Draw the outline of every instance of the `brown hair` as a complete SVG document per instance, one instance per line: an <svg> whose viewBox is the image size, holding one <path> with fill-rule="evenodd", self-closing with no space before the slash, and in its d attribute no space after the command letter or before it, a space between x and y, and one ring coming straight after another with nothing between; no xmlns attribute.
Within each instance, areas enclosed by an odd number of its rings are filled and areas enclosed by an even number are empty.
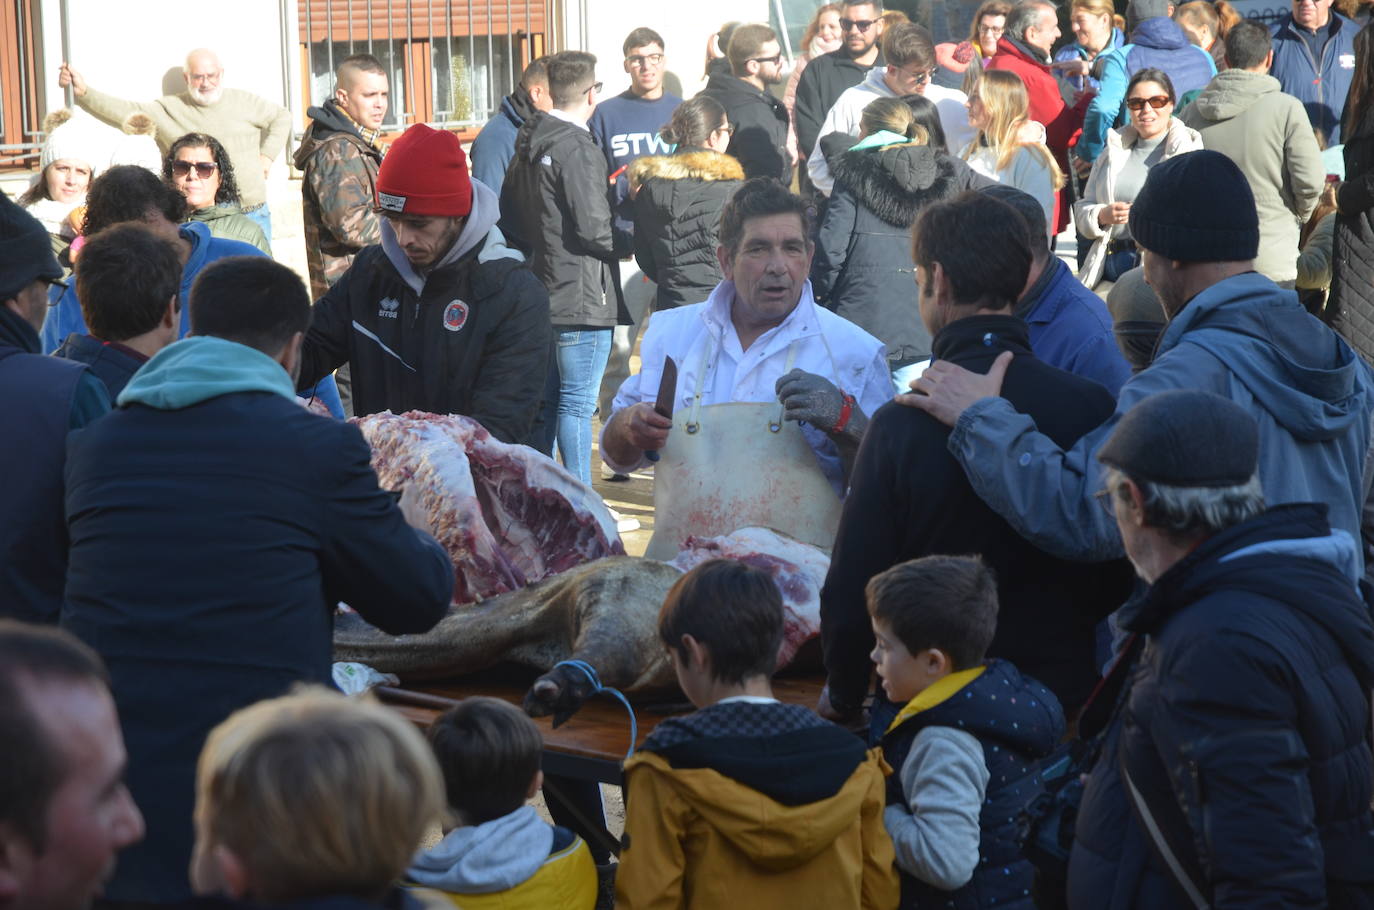
<svg viewBox="0 0 1374 910"><path fill-rule="evenodd" d="M726 52L726 56L730 63L733 74L738 77L744 77L748 61L757 57L764 45L771 41L777 41L777 35L770 26L760 23L751 23L738 26L731 35Z"/></svg>
<svg viewBox="0 0 1374 910"><path fill-rule="evenodd" d="M659 132L663 140L682 148L703 147L713 131L726 119L726 111L714 98L703 94L698 94L678 105L674 110L669 122Z"/></svg>
<svg viewBox="0 0 1374 910"><path fill-rule="evenodd" d="M777 586L768 574L741 561L729 559L713 559L702 563L683 575L668 592L659 614L658 631L663 645L681 655L682 636L691 634L710 655L713 678L725 683L740 683L749 678L773 675L783 634L783 607Z"/></svg>
<svg viewBox="0 0 1374 910"><path fill-rule="evenodd" d="M978 556L952 556L936 555L901 563L873 577L866 586L865 593L870 616L886 625L912 655L931 648L939 649L948 655L956 671L981 665L995 633L998 608L997 590L993 574Z"/></svg>
<svg viewBox="0 0 1374 910"><path fill-rule="evenodd" d="M664 41L661 35L653 29L646 27L640 27L631 31L623 42L622 53L627 57L632 49L652 45L657 45L661 51L665 49Z"/></svg>
<svg viewBox="0 0 1374 910"><path fill-rule="evenodd" d="M982 18L989 16L1001 16L1005 17L1009 16L1013 8L1012 4L1003 0L987 0L978 7L970 26L969 43L978 46L978 31ZM993 49L989 48L979 48L986 54Z"/></svg>
<svg viewBox="0 0 1374 910"><path fill-rule="evenodd" d="M755 177L744 182L723 207L719 223L718 240L732 259L737 252L744 235L745 223L752 218L783 214L795 214L799 217L805 237L811 238L810 210L804 200L792 193L775 178L765 177Z"/></svg>
<svg viewBox="0 0 1374 910"><path fill-rule="evenodd" d="M428 740L437 759L444 781L448 804L466 825L477 825L509 814L524 804L532 782L540 768L543 743L541 734L531 719L515 706L495 698L477 696L464 699L433 722L428 731Z"/></svg>
<svg viewBox="0 0 1374 910"><path fill-rule="evenodd" d="M1027 222L1018 212L1006 203L983 193L970 191L950 200L932 204L921 212L912 228L912 260L929 274L937 262L941 265L952 290L954 302L962 307L976 304L993 309L1010 307L1022 294L1032 261Z"/></svg>
<svg viewBox="0 0 1374 910"><path fill-rule="evenodd" d="M167 312L170 301L178 294L182 277L182 265L174 247L139 223L115 224L89 238L75 265L76 293L88 332L101 341L122 342L149 332L158 326Z"/></svg>
<svg viewBox="0 0 1374 910"><path fill-rule="evenodd" d="M921 68L928 68L935 65L934 46L929 32L923 26L908 22L899 24L884 32L881 43L883 55L888 66L902 67L913 64Z"/></svg>
<svg viewBox="0 0 1374 910"><path fill-rule="evenodd" d="M275 903L339 894L373 898L403 873L428 828L440 816L442 787L436 762L418 731L398 713L371 700L353 700L318 686L302 687L290 695L256 703L233 714L210 733L197 763L196 848L198 862L216 845L227 846L244 864L254 899Z"/></svg>
<svg viewBox="0 0 1374 910"><path fill-rule="evenodd" d="M49 803L67 774L66 757L58 744L52 742L25 691L30 683L59 681L75 685L89 685L103 691L109 691L109 678L99 655L69 633L53 627L32 625L9 619L0 619L0 742L6 744L0 750L0 823L10 827L36 851L42 854L47 839L46 818Z"/></svg>
<svg viewBox="0 0 1374 910"><path fill-rule="evenodd" d="M594 55L579 51L563 51L547 58L546 65L550 96L555 105L573 103L590 88L594 77L596 59Z"/></svg>
<svg viewBox="0 0 1374 910"><path fill-rule="evenodd" d="M827 13L833 13L838 16L842 13L843 7L841 3L832 2L819 6L803 34L799 47L803 53L809 53L810 45L817 36L819 31L821 17Z"/></svg>
<svg viewBox="0 0 1374 910"><path fill-rule="evenodd" d="M911 107L903 98L878 98L868 103L863 109L860 120L861 128L869 135L883 130L905 136L914 144L927 144L929 139L926 129L916 121Z"/></svg>

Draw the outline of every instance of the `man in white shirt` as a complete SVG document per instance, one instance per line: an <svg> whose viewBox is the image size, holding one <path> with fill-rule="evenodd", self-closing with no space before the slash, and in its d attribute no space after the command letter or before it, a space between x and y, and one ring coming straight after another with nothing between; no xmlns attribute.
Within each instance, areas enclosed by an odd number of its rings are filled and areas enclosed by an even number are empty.
<svg viewBox="0 0 1374 910"><path fill-rule="evenodd" d="M863 82L843 92L827 115L820 132L821 140L834 132L857 137L862 112L869 103L878 98L920 94L935 104L946 139L946 151L956 155L973 139L973 131L968 122L967 97L963 92L933 84L930 79L936 68L935 51L928 32L922 27L913 23L902 23L887 30L883 39L883 50L886 66L873 68ZM833 178L823 150L825 143L818 141L806 165L813 183L828 197L833 186Z"/></svg>
<svg viewBox="0 0 1374 910"><path fill-rule="evenodd" d="M674 403L678 417L690 407L739 402L780 402L784 420L802 422L801 433L816 456L820 470L838 495L843 493L846 470L858 448L869 415L892 397L883 344L854 324L815 304L807 277L814 248L806 222L805 202L772 179L748 180L722 211L718 256L725 278L704 302L655 313L641 345L642 373L629 377L621 387L601 436L601 456L615 470L626 474L646 464L646 452L664 448L674 423L653 410L666 356L679 366Z"/></svg>

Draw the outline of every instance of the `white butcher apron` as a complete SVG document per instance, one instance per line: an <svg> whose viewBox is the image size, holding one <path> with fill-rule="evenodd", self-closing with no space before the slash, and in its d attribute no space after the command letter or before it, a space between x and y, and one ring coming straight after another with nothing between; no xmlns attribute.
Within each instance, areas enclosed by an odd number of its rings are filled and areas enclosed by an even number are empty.
<svg viewBox="0 0 1374 910"><path fill-rule="evenodd" d="M784 421L781 402L701 404L712 342L704 346L691 407L675 412L673 426L654 469L655 530L645 554L649 559L672 560L688 536L708 537L728 534L743 527L767 527L828 551L832 548L843 505L796 422ZM792 370L797 342L792 342L783 374Z"/></svg>

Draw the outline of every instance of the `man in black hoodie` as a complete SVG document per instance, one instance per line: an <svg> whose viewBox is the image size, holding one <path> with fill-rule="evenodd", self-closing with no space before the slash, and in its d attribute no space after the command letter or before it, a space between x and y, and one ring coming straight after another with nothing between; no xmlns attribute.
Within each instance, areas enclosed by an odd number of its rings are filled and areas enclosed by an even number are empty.
<svg viewBox="0 0 1374 910"><path fill-rule="evenodd" d="M844 91L863 82L872 67L886 65L879 43L884 29L882 1L845 2L840 20L843 37L842 47L809 61L798 82L793 113L801 160L809 158L820 137L822 126L832 106Z"/></svg>
<svg viewBox="0 0 1374 910"><path fill-rule="evenodd" d="M788 185L791 179L793 160L787 148L789 118L785 105L766 89L782 79L781 51L776 33L764 24L747 24L735 28L726 51L733 75L714 73L702 94L715 99L724 109L733 131L727 153L739 160L747 179L758 177L773 177Z"/></svg>
<svg viewBox="0 0 1374 910"><path fill-rule="evenodd" d="M905 560L941 553L978 554L996 575L1001 611L989 655L1009 660L1052 690L1070 714L1086 701L1097 675L1094 659L1095 625L1129 595L1132 574L1123 559L1095 565L1063 561L1034 546L982 501L948 450L950 429L922 412L916 421L904 406L892 402L875 412L857 456L821 598L822 641L828 682L820 713L836 717L854 717L870 687L872 636L863 591L871 576ZM1026 224L1009 205L978 192L925 207L912 232L921 318L932 335L932 356L983 373L1002 352L1013 352L1006 390L1016 408L1069 444L1110 416L1115 399L1099 384L1049 366L1032 353L1025 322L1011 314L1032 264ZM880 694L875 700L872 731L881 734L896 711Z"/></svg>
<svg viewBox="0 0 1374 910"><path fill-rule="evenodd" d="M363 53L345 58L337 67L335 95L319 107L311 107L307 113L312 120L294 157L295 166L303 171L302 187L303 217L312 299L318 300L347 270L355 254L364 247L380 242L379 217L373 212L376 179L382 156L376 141L388 109L389 86L385 70L375 57Z"/></svg>

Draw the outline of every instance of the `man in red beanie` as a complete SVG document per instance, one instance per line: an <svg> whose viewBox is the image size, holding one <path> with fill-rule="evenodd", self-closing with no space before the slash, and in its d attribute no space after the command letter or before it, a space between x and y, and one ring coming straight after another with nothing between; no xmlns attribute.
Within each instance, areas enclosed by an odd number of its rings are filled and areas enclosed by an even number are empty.
<svg viewBox="0 0 1374 910"><path fill-rule="evenodd" d="M500 208L494 191L470 179L467 161L455 134L417 123L392 144L378 173L376 204L381 219L381 243L360 250L348 270L314 306L313 322L303 344L299 388L305 388L347 362L352 369L354 410L360 416L385 410L464 414L479 421L496 437L508 442L524 442L539 407L550 347L549 297L544 287L496 228Z"/></svg>

